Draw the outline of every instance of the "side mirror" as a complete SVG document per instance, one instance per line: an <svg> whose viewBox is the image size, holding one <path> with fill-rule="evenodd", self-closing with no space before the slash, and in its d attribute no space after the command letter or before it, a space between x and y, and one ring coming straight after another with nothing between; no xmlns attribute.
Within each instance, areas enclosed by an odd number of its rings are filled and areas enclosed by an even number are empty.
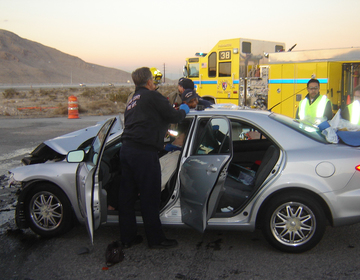
<svg viewBox="0 0 360 280"><path fill-rule="evenodd" d="M74 150L69 152L66 157L67 162L72 163L78 163L83 161L85 156L85 154L84 150Z"/></svg>
<svg viewBox="0 0 360 280"><path fill-rule="evenodd" d="M188 73L187 68L186 66L183 66L183 75L184 77L188 77Z"/></svg>

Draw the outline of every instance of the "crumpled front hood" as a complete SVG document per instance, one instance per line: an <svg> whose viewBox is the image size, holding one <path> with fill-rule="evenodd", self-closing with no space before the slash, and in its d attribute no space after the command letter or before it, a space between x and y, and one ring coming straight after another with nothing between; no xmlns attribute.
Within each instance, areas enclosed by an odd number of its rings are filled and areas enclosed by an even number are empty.
<svg viewBox="0 0 360 280"><path fill-rule="evenodd" d="M51 139L44 141L43 143L50 148L60 154L65 155L70 151L72 150L76 150L82 143L89 139L94 137L97 133L101 127L103 125L97 124L96 125L89 127L76 131Z"/></svg>
<svg viewBox="0 0 360 280"><path fill-rule="evenodd" d="M63 160L69 151L73 150L82 149L91 144L93 139L96 135L106 120L104 120L92 126L82 129L51 139L45 141L39 145L31 152L29 156L23 158L22 162L26 165L45 162L49 160ZM121 134L123 129L123 125L121 120L119 116L118 116L116 121L111 132L111 135L116 135Z"/></svg>
<svg viewBox="0 0 360 280"><path fill-rule="evenodd" d="M95 125L82 129L51 139L44 141L44 144L51 148L53 150L60 154L65 155L72 150L76 150L82 143L91 138L95 137L99 130L105 122L106 120L99 122ZM122 122L118 116L113 128L110 134L113 134L117 132L122 131L123 127Z"/></svg>

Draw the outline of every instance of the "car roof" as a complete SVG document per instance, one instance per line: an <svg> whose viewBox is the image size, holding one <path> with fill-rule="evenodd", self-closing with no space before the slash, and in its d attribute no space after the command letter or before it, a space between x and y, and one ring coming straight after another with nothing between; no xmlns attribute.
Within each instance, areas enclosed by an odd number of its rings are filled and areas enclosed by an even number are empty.
<svg viewBox="0 0 360 280"><path fill-rule="evenodd" d="M204 110L199 110L191 109L189 113L188 112L188 116L193 116L197 115L200 116L205 115L203 116L213 115L234 116L238 116L240 117L252 119L252 118L260 115L262 119L264 116L268 116L273 113L272 112L256 109L244 108L231 104L218 104L223 106L217 106L213 108L208 108Z"/></svg>

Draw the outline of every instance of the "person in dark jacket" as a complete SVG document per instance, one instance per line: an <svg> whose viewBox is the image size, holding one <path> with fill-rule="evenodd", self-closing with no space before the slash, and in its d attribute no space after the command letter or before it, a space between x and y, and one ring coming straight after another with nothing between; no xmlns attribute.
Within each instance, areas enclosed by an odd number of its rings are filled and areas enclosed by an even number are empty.
<svg viewBox="0 0 360 280"><path fill-rule="evenodd" d="M157 68L153 67L149 69L152 73L153 79L155 86L155 90L158 90L162 80L162 73ZM128 96L127 98L126 105L127 105L134 95L135 92L131 92Z"/></svg>
<svg viewBox="0 0 360 280"><path fill-rule="evenodd" d="M212 103L198 96L198 94L194 91L196 90L186 89L182 94L181 98L183 103L188 105L190 107L188 108L194 109L199 105L203 107L203 109L212 107Z"/></svg>
<svg viewBox="0 0 360 280"><path fill-rule="evenodd" d="M152 74L149 68L143 67L135 70L132 74L132 78L136 87L134 95L128 103L126 107L124 115L125 121L125 127L122 136L122 146L120 152L120 161L122 173L122 178L119 190L119 220L121 237L121 241L124 248L128 248L142 242L142 236L137 235L137 229L135 209L135 201L139 198L147 241L150 248L168 248L177 246L177 241L166 238L162 230L161 222L159 217L161 192L161 170L159 160L158 151L162 150L164 146L164 138L170 123L177 123L184 119L189 109L185 104L178 111L172 107L166 97L157 91L153 81Z"/></svg>
<svg viewBox="0 0 360 280"><path fill-rule="evenodd" d="M190 79L182 77L182 78L179 79L178 84L178 88L176 91L172 92L168 95L168 99L170 103L174 108L178 108L182 103L182 101L181 96L184 91L188 89L193 90L194 88L194 82Z"/></svg>

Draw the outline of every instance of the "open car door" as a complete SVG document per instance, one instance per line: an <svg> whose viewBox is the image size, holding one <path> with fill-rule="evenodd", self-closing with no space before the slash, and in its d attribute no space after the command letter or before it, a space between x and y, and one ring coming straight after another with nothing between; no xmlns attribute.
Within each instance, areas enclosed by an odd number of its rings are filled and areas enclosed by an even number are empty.
<svg viewBox="0 0 360 280"><path fill-rule="evenodd" d="M85 223L91 240L91 244L93 244L93 238L94 230L99 229L100 224L106 221L107 215L107 207L106 200L107 198L106 191L102 189L102 185L99 177L100 169L100 164L103 152L105 148L106 141L117 118L113 118L106 121L100 129L87 153L84 157L84 159L78 166L76 176L76 182L78 201L79 208L82 215L85 220Z"/></svg>
<svg viewBox="0 0 360 280"><path fill-rule="evenodd" d="M194 142L191 155L185 161L182 165L180 173L180 196L182 216L182 222L196 229L201 232L205 230L208 220L213 214L217 206L222 194L227 173L227 169L232 156L232 144L230 140L230 123L227 118L219 117L213 117L215 118L199 120L197 124L197 128L194 135Z"/></svg>

